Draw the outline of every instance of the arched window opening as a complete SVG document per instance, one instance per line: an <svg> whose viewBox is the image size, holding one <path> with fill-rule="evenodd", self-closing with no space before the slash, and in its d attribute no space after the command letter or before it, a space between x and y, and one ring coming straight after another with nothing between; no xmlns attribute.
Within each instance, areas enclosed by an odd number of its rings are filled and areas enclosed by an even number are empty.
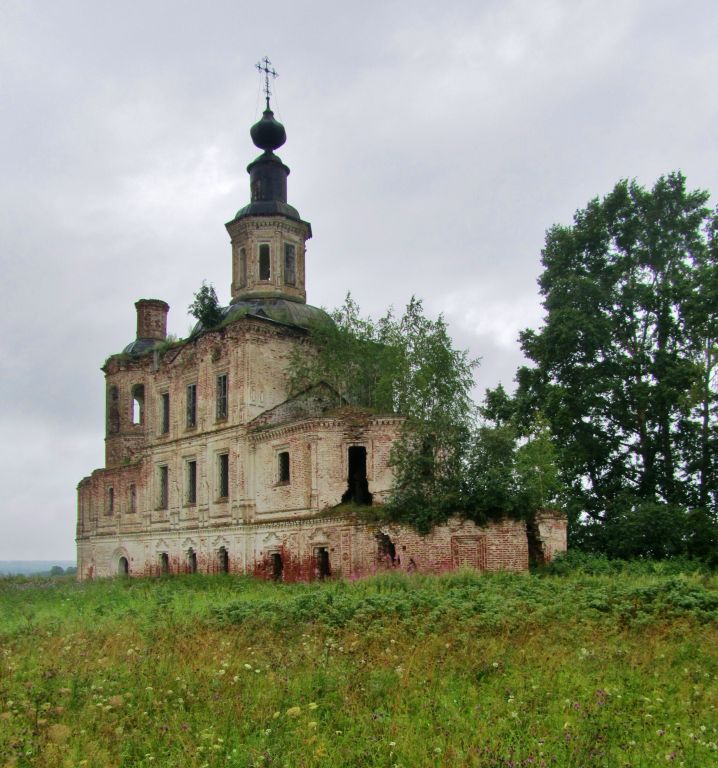
<svg viewBox="0 0 718 768"><path fill-rule="evenodd" d="M170 564L169 557L168 553L164 552L160 554L160 571L162 575L166 575L170 573Z"/></svg>
<svg viewBox="0 0 718 768"><path fill-rule="evenodd" d="M197 557L196 553L193 548L190 548L187 553L188 557L188 569L189 573L194 574L197 572Z"/></svg>
<svg viewBox="0 0 718 768"><path fill-rule="evenodd" d="M371 506L372 502L372 495L369 491L367 475L367 452L365 446L351 446L348 450L348 487L342 498L342 503L353 503L359 505Z"/></svg>
<svg viewBox="0 0 718 768"><path fill-rule="evenodd" d="M229 556L226 547L222 546L219 550L218 555L219 565L219 569L221 573L229 573Z"/></svg>
<svg viewBox="0 0 718 768"><path fill-rule="evenodd" d="M132 424L137 425L144 424L145 412L145 390L144 385L138 384L133 386L132 391Z"/></svg>
<svg viewBox="0 0 718 768"><path fill-rule="evenodd" d="M270 280L270 245L265 243L259 245L259 281L266 281Z"/></svg>
<svg viewBox="0 0 718 768"><path fill-rule="evenodd" d="M129 576L129 563L126 557L123 556L119 558L118 569L118 574L121 576Z"/></svg>

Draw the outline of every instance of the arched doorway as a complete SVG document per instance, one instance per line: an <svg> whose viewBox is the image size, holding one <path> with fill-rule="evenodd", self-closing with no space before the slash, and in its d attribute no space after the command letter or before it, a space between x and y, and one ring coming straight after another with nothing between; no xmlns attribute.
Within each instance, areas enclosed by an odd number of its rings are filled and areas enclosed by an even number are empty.
<svg viewBox="0 0 718 768"><path fill-rule="evenodd" d="M188 549L188 567L189 573L193 574L197 572L197 555L193 548Z"/></svg>
<svg viewBox="0 0 718 768"><path fill-rule="evenodd" d="M118 574L121 576L129 576L129 564L128 559L124 556L120 556L118 563Z"/></svg>

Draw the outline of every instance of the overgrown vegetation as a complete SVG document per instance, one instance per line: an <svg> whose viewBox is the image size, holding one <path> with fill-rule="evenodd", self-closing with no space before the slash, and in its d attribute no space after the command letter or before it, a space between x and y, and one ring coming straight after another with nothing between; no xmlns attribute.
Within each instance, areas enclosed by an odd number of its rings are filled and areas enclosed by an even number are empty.
<svg viewBox="0 0 718 768"><path fill-rule="evenodd" d="M621 181L609 195L576 212L572 226L555 226L547 232L540 286L546 312L543 328L521 333L521 347L534 366L519 368L516 397L505 399L505 393L489 392L520 430L527 430L537 417L546 420L553 438L563 486L562 502L570 516L570 544L616 556L666 557L682 553L718 561L718 215L707 206L708 192L687 190L683 175L676 173L660 178L650 191L633 182Z"/></svg>
<svg viewBox="0 0 718 768"><path fill-rule="evenodd" d="M396 480L388 508L391 516L425 531L454 512L479 522L504 516L528 519L540 508L555 504L569 513L569 545L614 556L664 558L682 554L718 563L718 213L707 207L708 192L687 190L683 175L676 173L660 178L651 190L624 180L603 200L595 199L576 213L572 227L556 225L547 232L540 286L546 312L543 328L521 332L521 346L532 365L517 370L518 392L510 397L501 386L487 391L478 420L469 396L475 362L453 349L442 319L425 319L420 302L413 299L401 319L389 313L377 323L363 319L351 298L334 315L337 327L318 334L318 357L298 359L297 381L327 379L347 402L406 416L405 429L393 452Z"/></svg>
<svg viewBox="0 0 718 768"><path fill-rule="evenodd" d="M221 307L213 285L203 281L199 290L195 293L193 302L188 306L188 312L198 320L206 330L216 327L222 322L223 316Z"/></svg>
<svg viewBox="0 0 718 768"><path fill-rule="evenodd" d="M361 766L366 767L594 767L678 765L700 768L715 763L718 738L715 715L718 698L718 581L689 563L642 563L604 571L606 559L582 557L581 561L559 560L553 568L563 576L461 572L438 577L392 573L359 582L278 585L232 576L193 576L154 580L122 579L80 584L61 579L0 579L0 765L15 767L172 768Z"/></svg>
<svg viewBox="0 0 718 768"><path fill-rule="evenodd" d="M396 478L384 514L390 519L407 523L424 533L454 514L481 522L508 516L526 519L555 499L558 484L549 437L543 424L522 441L518 432L505 424L479 424L471 395L473 371L479 362L454 349L443 318L431 319L424 314L421 301L413 298L399 317L391 310L377 321L364 317L350 294L342 307L332 313L334 326L318 328L312 332L316 355L297 349L292 360L292 388L296 392L323 380L337 391L337 405L346 403L380 413L400 414L404 419L403 430L391 453Z"/></svg>

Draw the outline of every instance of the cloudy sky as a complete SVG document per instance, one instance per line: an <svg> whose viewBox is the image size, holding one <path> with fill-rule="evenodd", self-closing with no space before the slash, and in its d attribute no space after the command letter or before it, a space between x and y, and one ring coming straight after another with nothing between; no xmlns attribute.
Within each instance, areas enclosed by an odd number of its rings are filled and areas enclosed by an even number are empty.
<svg viewBox="0 0 718 768"><path fill-rule="evenodd" d="M184 337L191 322L185 310L203 279L213 282L223 303L229 299L230 247L224 224L250 198L245 166L257 153L247 133L262 107L255 61L268 54L277 69L275 112L287 127L288 141L279 154L290 167L289 200L314 227L308 253L307 282L309 303L332 308L350 291L365 311L375 316L417 294L431 314L445 313L457 345L482 358L476 391L501 381L510 386L521 355L516 339L519 328L540 324L541 309L536 285L545 230L628 176L648 186L669 170L683 170L690 186L718 191L718 110L714 84L718 65L718 4L713 0L489 0L328 2L156 0L0 0L0 240L2 317L0 392L5 412L0 431L0 559L74 558L75 484L103 462L103 361L134 338L136 298L162 298L170 303L170 331Z"/></svg>

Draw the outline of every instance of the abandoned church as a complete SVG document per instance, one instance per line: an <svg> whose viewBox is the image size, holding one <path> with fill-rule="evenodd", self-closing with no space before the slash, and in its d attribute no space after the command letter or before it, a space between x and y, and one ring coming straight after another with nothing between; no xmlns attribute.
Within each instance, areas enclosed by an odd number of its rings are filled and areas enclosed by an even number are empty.
<svg viewBox="0 0 718 768"><path fill-rule="evenodd" d="M231 242L232 266L231 301L217 327L203 328L201 322L188 338L175 343L166 339L168 304L155 298L136 301L136 339L103 365L106 383L105 467L84 478L78 485L77 550L79 578L201 572L230 572L288 581L366 575L384 567L436 572L465 566L489 570L526 570L530 559L526 523L508 519L481 527L458 517L422 536L411 528L341 514L341 501L353 506L382 504L392 485L390 451L403 422L394 414L371 414L335 407L334 393L324 384L290 396L288 371L295 348L311 349L311 327L332 321L325 312L306 303L305 272L311 227L287 201L287 168L274 151L285 143L285 129L274 117L267 92L266 111L250 132L261 153L248 167L252 200L226 224ZM566 547L566 519L547 512L536 516L533 534L547 560Z"/></svg>

